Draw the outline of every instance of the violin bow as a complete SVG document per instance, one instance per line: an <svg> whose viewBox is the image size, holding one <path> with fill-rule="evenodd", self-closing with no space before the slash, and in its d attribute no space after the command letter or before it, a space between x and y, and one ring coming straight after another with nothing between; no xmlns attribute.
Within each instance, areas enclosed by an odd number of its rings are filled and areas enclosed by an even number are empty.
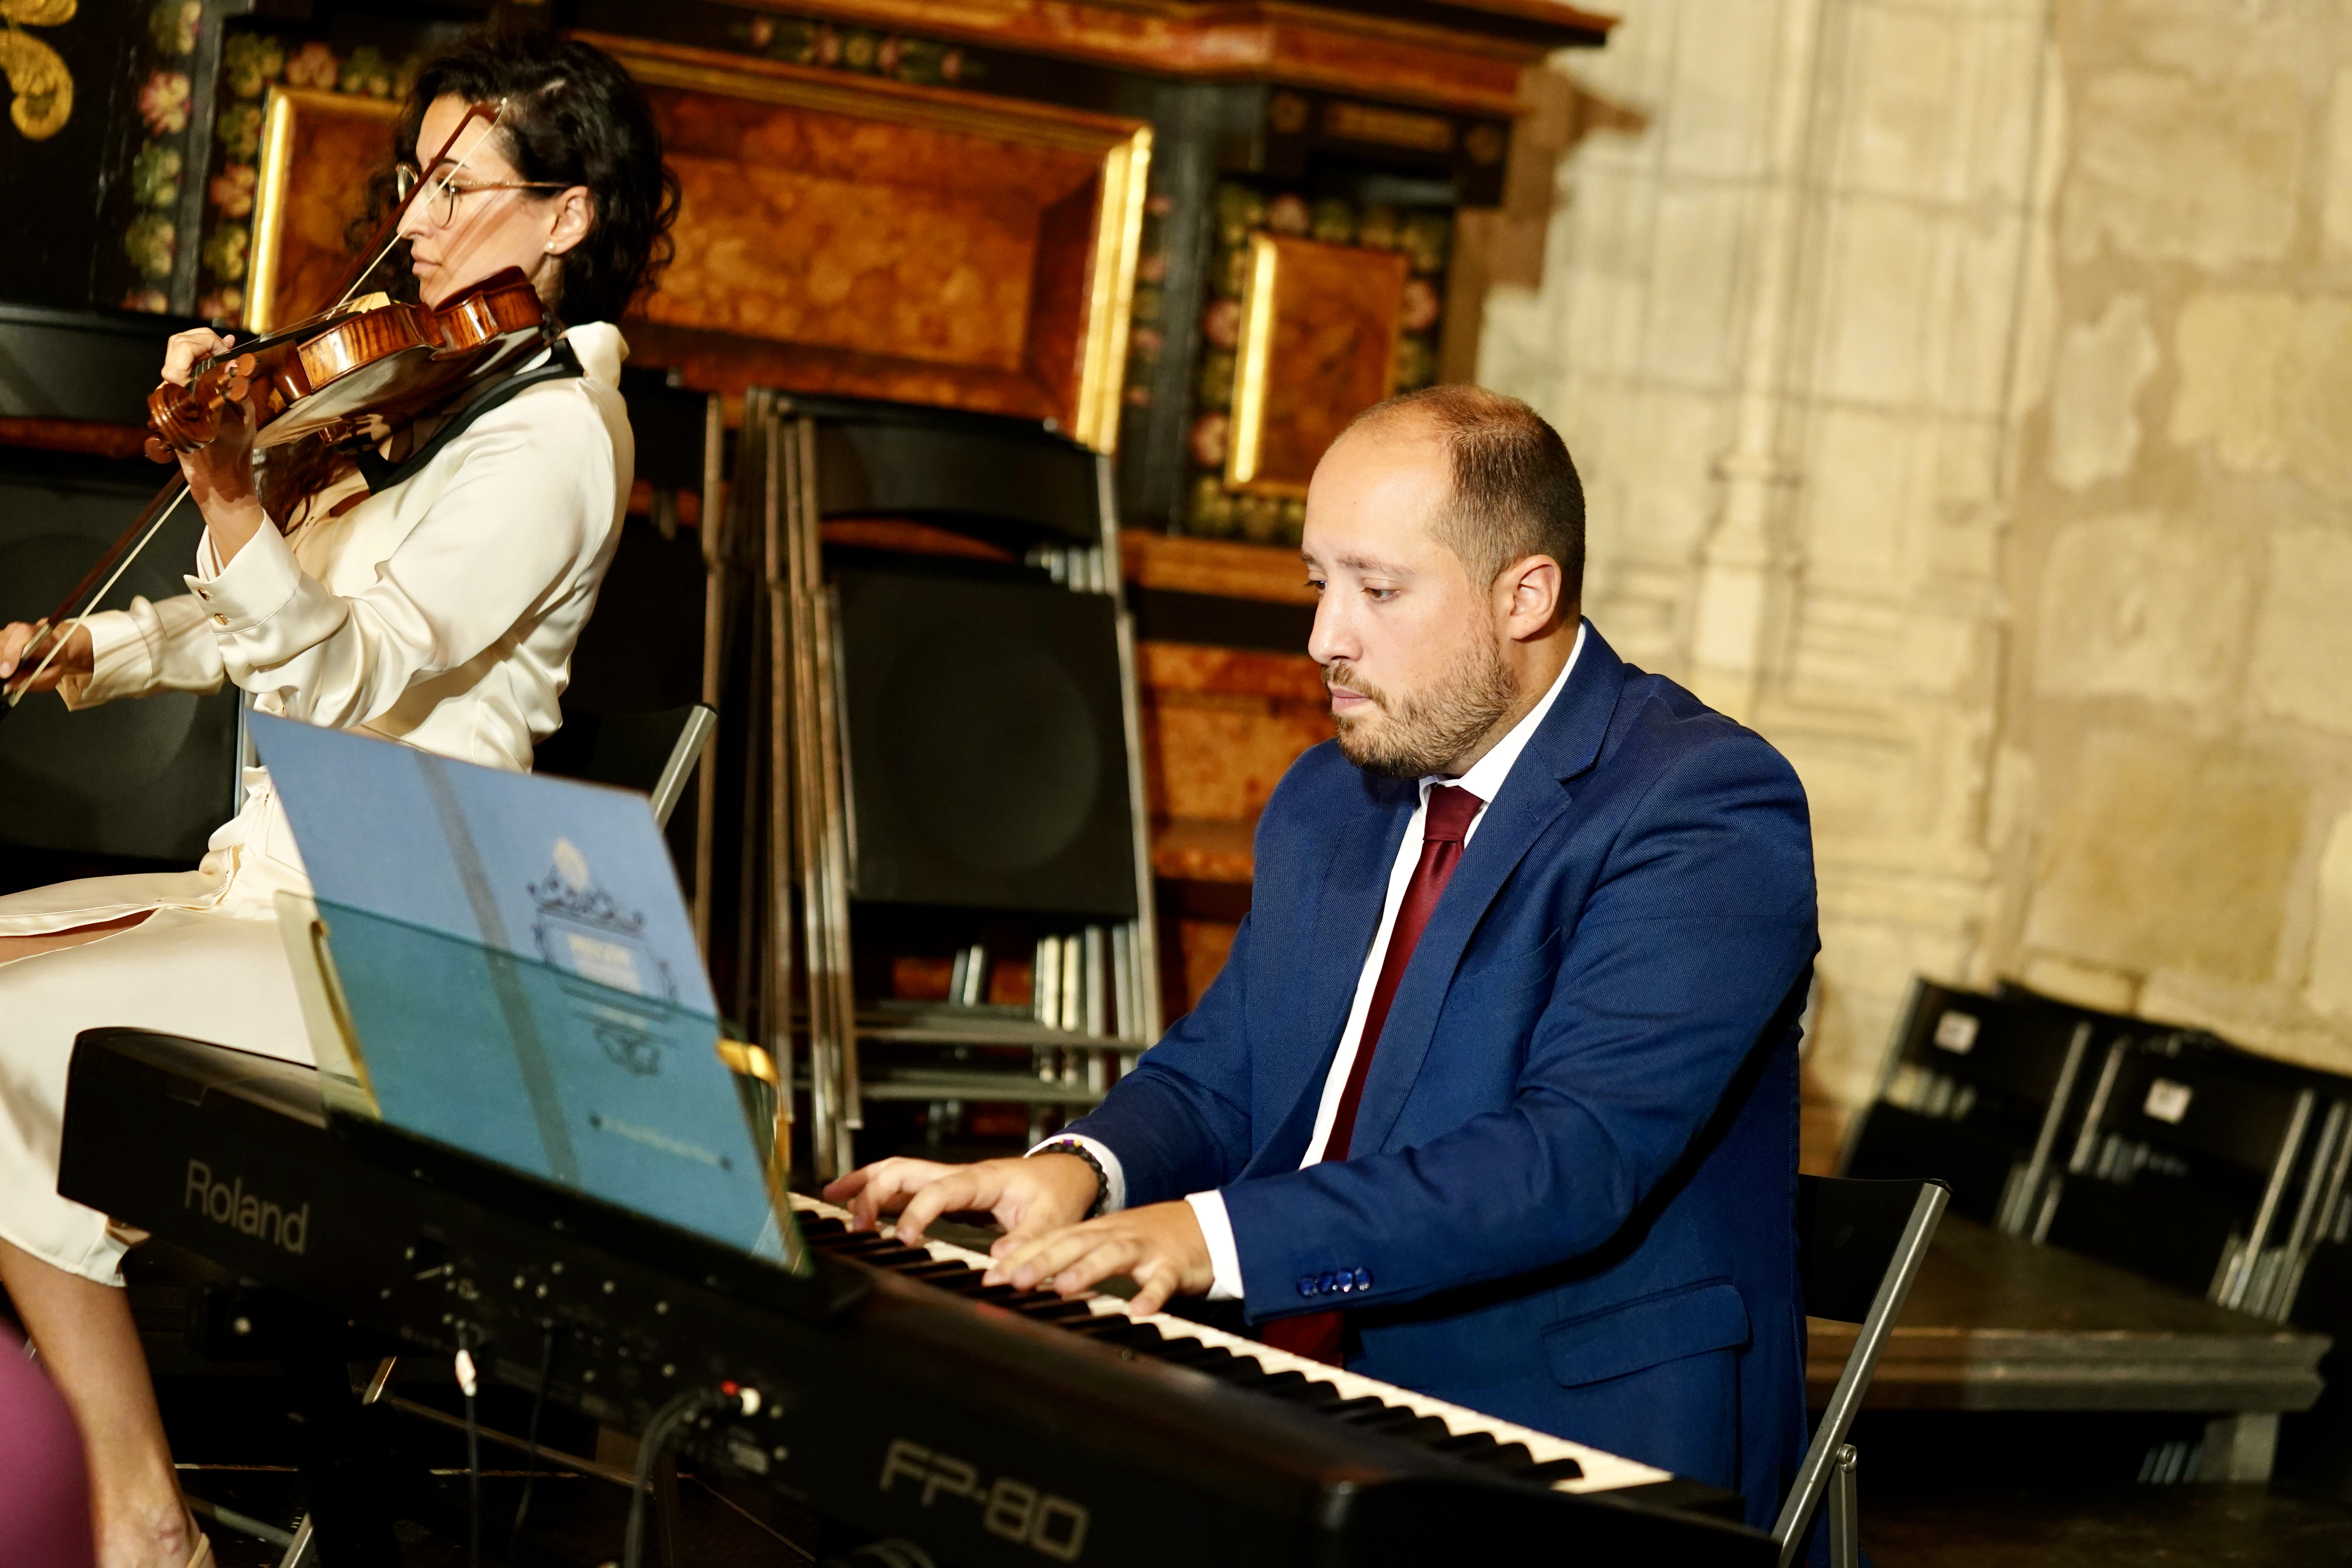
<svg viewBox="0 0 2352 1568"><path fill-rule="evenodd" d="M436 179L428 180L421 174L416 184L401 198L370 243L381 242L380 247L351 276L329 313L341 310L357 292L361 285L400 241L398 225L411 206L431 186L434 194L445 193L468 164L472 153L484 145L503 121L510 100L503 96L494 104L479 101L472 103L425 169L439 169L467 128L480 119L488 121L484 133Z"/></svg>
<svg viewBox="0 0 2352 1568"><path fill-rule="evenodd" d="M19 664L37 649L47 648L40 662L29 672L0 681L0 694L5 694L0 718L13 711L66 647L71 637L157 535L189 492L184 474L173 477L49 615L35 624L33 634L19 655ZM422 178L398 202L369 243L383 243L351 277L337 300L323 315L340 310L399 241L398 223L430 185L436 195L448 189L477 151L503 121L509 100L502 98L495 103L473 102L427 166L437 169L446 161L451 166L435 181ZM483 119L489 122L484 135L452 163L448 155L467 127ZM215 362L209 358L190 369L191 382ZM246 353L268 340L266 336L237 350ZM86 599L79 613L70 606Z"/></svg>
<svg viewBox="0 0 2352 1568"><path fill-rule="evenodd" d="M5 707L0 707L0 717L14 710L64 648L74 630L78 629L162 529L189 491L184 475L173 477L68 595L58 611L37 622L18 662L46 644L47 651L32 672L13 678L5 685ZM88 608L68 616L66 608L88 594ZM89 585L113 567L93 594Z"/></svg>

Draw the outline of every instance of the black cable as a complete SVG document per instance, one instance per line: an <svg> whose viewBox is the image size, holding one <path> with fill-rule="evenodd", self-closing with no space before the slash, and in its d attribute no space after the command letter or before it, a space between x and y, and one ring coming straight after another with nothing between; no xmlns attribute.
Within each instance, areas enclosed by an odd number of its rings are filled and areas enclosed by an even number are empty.
<svg viewBox="0 0 2352 1568"><path fill-rule="evenodd" d="M538 1436L550 1379L558 1331L551 1327L543 1331L542 1352L537 1384L527 1426L526 1478L510 1533L509 1559L519 1560L523 1529L533 1495L537 1475Z"/></svg>
<svg viewBox="0 0 2352 1568"><path fill-rule="evenodd" d="M626 1525L623 1568L642 1568L642 1542L645 1502L650 1489L653 1469L680 1427L729 1401L729 1395L714 1386L686 1389L663 1405L651 1417L640 1436L634 1475L631 1506Z"/></svg>
<svg viewBox="0 0 2352 1568"><path fill-rule="evenodd" d="M475 1376L460 1380L464 1404L468 1488L468 1568L480 1568L480 1490L481 1474L476 1399L478 1369Z"/></svg>

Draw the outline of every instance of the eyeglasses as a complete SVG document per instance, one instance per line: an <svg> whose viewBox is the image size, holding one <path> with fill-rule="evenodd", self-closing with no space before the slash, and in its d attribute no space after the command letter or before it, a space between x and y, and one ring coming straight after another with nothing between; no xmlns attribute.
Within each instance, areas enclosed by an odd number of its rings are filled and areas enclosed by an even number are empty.
<svg viewBox="0 0 2352 1568"><path fill-rule="evenodd" d="M501 182L465 184L445 180L436 180L425 198L427 216L440 227L455 224L459 199L476 193L506 190L561 191L571 188L567 184L549 182ZM413 164L397 164L394 174L396 195L404 201L424 178Z"/></svg>

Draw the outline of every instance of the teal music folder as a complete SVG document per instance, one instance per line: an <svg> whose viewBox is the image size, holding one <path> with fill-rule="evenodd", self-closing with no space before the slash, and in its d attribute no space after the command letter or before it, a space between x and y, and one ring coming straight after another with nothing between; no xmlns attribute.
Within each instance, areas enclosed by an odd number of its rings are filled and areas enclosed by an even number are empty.
<svg viewBox="0 0 2352 1568"><path fill-rule="evenodd" d="M253 731L309 873L357 1073L382 1120L407 1131L804 1271L808 1264L761 1139L755 1138L736 1076L720 1058L718 1012L665 841L642 795L461 763L410 747L257 713Z"/></svg>

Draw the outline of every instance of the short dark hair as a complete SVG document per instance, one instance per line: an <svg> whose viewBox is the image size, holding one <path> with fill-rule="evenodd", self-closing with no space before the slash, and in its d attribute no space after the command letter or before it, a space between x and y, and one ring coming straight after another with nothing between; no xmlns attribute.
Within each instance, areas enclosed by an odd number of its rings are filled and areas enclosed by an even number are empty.
<svg viewBox="0 0 2352 1568"><path fill-rule="evenodd" d="M541 29L509 26L477 31L424 64L415 83L396 135L397 156L414 162L422 119L435 100L450 94L470 102L509 100L498 134L502 149L523 180L587 187L594 204L592 227L582 242L562 257L556 314L567 323L616 320L657 279L674 250L668 234L680 203L677 175L663 163L661 135L644 94L619 63L594 47Z"/></svg>
<svg viewBox="0 0 2352 1568"><path fill-rule="evenodd" d="M1567 595L1580 599L1585 556L1583 491L1571 457L1558 432L1525 402L1469 384L1446 384L1401 395L1364 411L1349 427L1416 416L1432 427L1451 465L1452 501L1433 523L1433 531L1462 562L1473 583L1490 585L1506 567L1530 555L1548 555L1560 565Z"/></svg>

